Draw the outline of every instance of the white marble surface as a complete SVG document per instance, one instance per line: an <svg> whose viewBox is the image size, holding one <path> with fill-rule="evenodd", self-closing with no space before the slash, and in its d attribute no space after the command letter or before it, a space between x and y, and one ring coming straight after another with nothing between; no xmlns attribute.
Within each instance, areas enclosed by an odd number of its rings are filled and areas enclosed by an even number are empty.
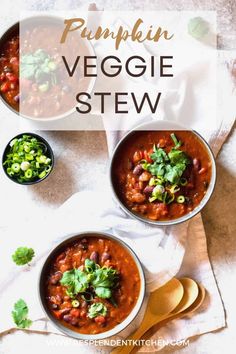
<svg viewBox="0 0 236 354"><path fill-rule="evenodd" d="M72 193L89 188L98 189L104 188L103 179L107 179L108 157L105 136L104 132L43 132L42 135L49 139L56 153L57 162L55 170L49 179L40 184L27 188L14 184L6 178L1 169L0 174L0 202L2 225L12 222L12 215L14 215L14 222L20 222L17 211L23 206L28 216L37 213L46 213L62 204ZM180 349L167 348L162 351L163 353L206 354L234 353L235 344L236 310L235 306L236 290L235 286L236 260L236 243L235 239L236 229L235 207L236 191L236 159L235 155L236 147L236 129L234 129L217 158L218 178L216 189L213 197L203 212L203 217L208 242L209 252L217 282L225 305L227 320L227 328L217 332L204 335L191 341L188 347ZM232 39L236 31L236 21L234 20L236 12L236 2L224 0L211 1L201 0L160 0L152 1L148 0L116 1L106 0L108 1L98 1L99 7L118 9L166 9L170 10L193 9L217 9L219 17L220 42L225 46L234 48ZM56 350L58 354L70 352L77 352L75 343L68 339L53 335L31 334L21 331L13 331L0 339L0 354L31 353L49 353ZM1 4L0 23L0 31L9 26L17 17L21 8L47 3L45 1L15 0L13 6L8 0L3 0ZM0 153L6 142L14 135L17 117L10 113L0 101ZM66 2L57 0L57 4L75 6L90 2L71 0ZM75 157L79 160L76 165L72 163ZM86 175L82 172L86 169L90 172ZM54 0L47 0L53 6Z"/></svg>

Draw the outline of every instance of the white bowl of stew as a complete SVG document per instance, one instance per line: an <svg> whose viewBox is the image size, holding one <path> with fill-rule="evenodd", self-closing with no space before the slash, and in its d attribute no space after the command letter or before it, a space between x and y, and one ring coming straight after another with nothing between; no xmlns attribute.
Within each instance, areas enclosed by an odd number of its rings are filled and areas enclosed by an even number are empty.
<svg viewBox="0 0 236 354"><path fill-rule="evenodd" d="M133 217L150 224L161 226L174 225L188 220L200 212L209 200L213 192L216 180L216 168L214 156L209 146L199 133L185 128L175 122L165 121L152 121L139 126L125 135L117 145L113 154L110 167L110 180L115 199L126 213Z"/></svg>
<svg viewBox="0 0 236 354"><path fill-rule="evenodd" d="M60 44L60 37L63 30L64 23L64 19L54 16L38 15L26 18L10 27L3 35L0 40L0 95L4 102L10 108L16 113L31 120L38 121L52 121L65 118L75 112L75 107L81 105L75 101L78 92L84 92L88 94L92 91L95 83L96 69L91 69L91 77L83 77L83 66L81 61L79 61L73 76L69 77L61 56L64 56L70 67L77 56L95 56L92 45L88 42L82 41L77 33L72 35L68 43Z"/></svg>
<svg viewBox="0 0 236 354"><path fill-rule="evenodd" d="M42 268L39 283L40 302L47 316L60 331L76 339L102 339L115 335L120 332L132 322L141 309L145 293L145 281L143 269L137 256L127 244L112 235L100 232L83 232L68 238L58 245L48 256Z"/></svg>

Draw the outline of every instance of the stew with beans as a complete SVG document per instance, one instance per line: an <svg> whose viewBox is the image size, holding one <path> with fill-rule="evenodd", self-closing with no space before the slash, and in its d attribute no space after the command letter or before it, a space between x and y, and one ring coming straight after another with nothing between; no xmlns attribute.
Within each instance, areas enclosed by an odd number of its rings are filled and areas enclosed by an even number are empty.
<svg viewBox="0 0 236 354"><path fill-rule="evenodd" d="M113 174L112 179L115 192L124 205L131 211L148 219L156 221L172 220L180 217L190 212L200 203L208 188L211 178L211 161L208 153L205 147L196 134L190 131L177 131L176 133L169 131L136 131L128 137L118 149L113 161Z"/></svg>
<svg viewBox="0 0 236 354"><path fill-rule="evenodd" d="M19 34L14 34L11 38L6 41L2 48L0 52L0 92L2 96L8 104L16 110L19 110Z"/></svg>
<svg viewBox="0 0 236 354"><path fill-rule="evenodd" d="M134 307L139 296L140 288L140 278L138 269L134 260L130 253L116 241L110 239L90 236L78 240L67 246L59 252L49 265L48 272L48 277L46 280L46 291L45 295L48 306L53 316L67 327L80 333L87 334L95 334L107 331L111 329L123 321L130 313Z"/></svg>
<svg viewBox="0 0 236 354"><path fill-rule="evenodd" d="M84 41L78 41L78 35L72 34L69 42L62 46L59 42L63 22L58 19L40 17L33 20L25 20L21 26L21 35L19 38L19 27L4 40L3 37L0 52L0 93L6 102L17 112L20 110L23 115L36 118L51 118L65 114L73 110L76 105L75 97L79 87L81 92L86 92L91 84L91 78L83 78L83 69L82 63L78 62L77 72L73 77L69 77L62 59L62 55L68 58L74 58L78 55L85 56L90 53L90 48L85 45Z"/></svg>

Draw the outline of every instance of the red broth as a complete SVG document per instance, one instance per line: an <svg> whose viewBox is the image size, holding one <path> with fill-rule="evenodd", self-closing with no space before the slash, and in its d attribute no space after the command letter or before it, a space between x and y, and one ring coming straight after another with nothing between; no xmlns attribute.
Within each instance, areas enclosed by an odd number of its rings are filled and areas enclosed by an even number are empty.
<svg viewBox="0 0 236 354"><path fill-rule="evenodd" d="M14 109L18 111L19 109L19 36L15 34L12 38L7 40L0 53L0 90L1 94L7 103Z"/></svg>
<svg viewBox="0 0 236 354"><path fill-rule="evenodd" d="M140 278L138 269L134 260L130 253L116 241L100 237L86 237L75 242L61 250L61 251L51 263L48 270L48 277L46 283L46 297L49 308L53 316L65 326L77 332L85 334L98 334L110 330L123 321L130 313L136 304L140 291ZM112 299L98 298L91 287L88 291L90 293L78 293L75 297L79 304L75 309L73 306L73 299L67 294L67 288L60 283L64 273L73 269L84 269L85 259L92 259L101 267L109 267L116 270L118 275L118 281L115 287L112 291ZM90 307L97 303L101 303L106 306L107 312L106 316L98 316L92 319L88 316Z"/></svg>
<svg viewBox="0 0 236 354"><path fill-rule="evenodd" d="M175 145L171 137L172 131L136 131L127 138L118 150L113 162L113 174L112 179L115 192L126 208L140 216L155 221L160 221L173 220L181 217L191 212L200 203L207 191L211 178L211 160L205 147L198 137L192 131L176 131L175 135L182 143L178 150L185 152L189 162L181 177L184 185L178 184L174 187L174 183L167 182L165 185L165 192L168 191L168 195L169 201L165 202L157 199L151 202L153 190L155 186L150 186L150 181L154 176L154 180L159 178L141 167L144 160L150 164L154 163L151 157L153 153L153 145L155 144L157 148L162 148L167 155ZM170 193L171 185L176 191L175 193ZM159 189L163 190L162 185ZM170 202L174 198L174 200Z"/></svg>

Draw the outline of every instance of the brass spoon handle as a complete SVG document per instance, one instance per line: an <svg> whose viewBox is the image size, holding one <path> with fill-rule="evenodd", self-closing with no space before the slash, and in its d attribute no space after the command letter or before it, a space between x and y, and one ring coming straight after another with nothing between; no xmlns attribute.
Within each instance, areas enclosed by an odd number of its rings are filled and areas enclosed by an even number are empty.
<svg viewBox="0 0 236 354"><path fill-rule="evenodd" d="M128 354L133 350L136 345L135 346L135 341L140 339L153 325L153 324L151 321L149 324L145 324L143 327L142 324L140 326L135 332L126 339L128 341L132 341L134 342L130 342L127 346L118 347L114 349L111 353L112 354L117 354L115 353L124 354ZM155 323L160 322L166 319L166 318L170 315L166 314L155 318Z"/></svg>

